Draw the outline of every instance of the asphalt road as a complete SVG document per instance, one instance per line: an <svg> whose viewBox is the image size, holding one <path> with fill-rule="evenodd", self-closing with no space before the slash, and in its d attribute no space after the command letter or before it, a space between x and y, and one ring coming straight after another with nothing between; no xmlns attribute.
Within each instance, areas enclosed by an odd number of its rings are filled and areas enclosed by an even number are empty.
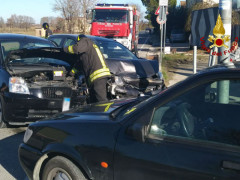
<svg viewBox="0 0 240 180"><path fill-rule="evenodd" d="M26 176L20 165L19 161L18 160L18 147L22 141L23 140L24 132L26 128L8 128L6 129L0 129L0 180L26 180Z"/></svg>

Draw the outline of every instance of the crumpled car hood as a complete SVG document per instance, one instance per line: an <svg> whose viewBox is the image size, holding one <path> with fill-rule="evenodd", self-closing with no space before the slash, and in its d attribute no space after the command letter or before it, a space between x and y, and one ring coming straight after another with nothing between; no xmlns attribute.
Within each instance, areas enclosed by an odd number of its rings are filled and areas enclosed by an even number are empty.
<svg viewBox="0 0 240 180"><path fill-rule="evenodd" d="M150 77L158 73L159 69L158 62L153 60L139 59L135 60L123 59L106 59L108 65L111 72L116 75L126 75L138 78L145 78ZM12 51L7 57L5 61L7 65L11 60L19 58L37 57L45 57L58 59L66 62L72 66L74 66L74 65L76 61L77 55L70 54L63 52L62 48L58 48L46 47L48 48L43 47L45 48L29 49L23 49Z"/></svg>
<svg viewBox="0 0 240 180"><path fill-rule="evenodd" d="M106 60L111 72L116 75L127 75L131 74L133 77L136 76L138 77L136 78L146 78L151 77L156 74L159 70L158 62L153 60L140 59L136 60L115 59L114 59L108 59Z"/></svg>

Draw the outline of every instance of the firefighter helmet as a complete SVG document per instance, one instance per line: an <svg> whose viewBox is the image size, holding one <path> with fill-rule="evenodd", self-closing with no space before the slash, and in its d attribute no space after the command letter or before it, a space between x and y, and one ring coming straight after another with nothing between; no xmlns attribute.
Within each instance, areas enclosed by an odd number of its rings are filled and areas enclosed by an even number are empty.
<svg viewBox="0 0 240 180"><path fill-rule="evenodd" d="M45 30L49 28L49 24L47 23L43 23L42 26L44 29Z"/></svg>
<svg viewBox="0 0 240 180"><path fill-rule="evenodd" d="M87 36L83 34L80 34L77 39L77 41L80 41L81 37L82 38Z"/></svg>

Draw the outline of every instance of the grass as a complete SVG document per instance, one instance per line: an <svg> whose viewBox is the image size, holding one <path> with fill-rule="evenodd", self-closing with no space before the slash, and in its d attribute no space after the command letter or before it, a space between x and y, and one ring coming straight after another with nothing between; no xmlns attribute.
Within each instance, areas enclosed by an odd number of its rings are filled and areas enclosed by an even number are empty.
<svg viewBox="0 0 240 180"><path fill-rule="evenodd" d="M168 82L172 79L174 73L170 72L172 71L180 66L183 66L185 64L189 64L193 63L193 55L187 55L183 53L177 53L179 54L174 54L164 55L162 61L162 72L166 83L168 86ZM197 56L197 61L208 61L208 56L200 55Z"/></svg>
<svg viewBox="0 0 240 180"><path fill-rule="evenodd" d="M0 28L0 33L11 33L22 34L31 35L35 36L36 35L35 28L33 27L29 28L28 30L19 28L8 28L4 27L6 28Z"/></svg>

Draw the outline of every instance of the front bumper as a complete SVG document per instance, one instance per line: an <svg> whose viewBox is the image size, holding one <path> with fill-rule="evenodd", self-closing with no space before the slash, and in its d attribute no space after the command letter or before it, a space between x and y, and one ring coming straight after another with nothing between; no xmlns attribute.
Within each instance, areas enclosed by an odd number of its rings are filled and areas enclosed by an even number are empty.
<svg viewBox="0 0 240 180"><path fill-rule="evenodd" d="M33 180L33 177L34 169L37 163L42 156L43 158L43 154L40 151L33 148L23 143L19 146L18 155L21 166L27 175L29 179L29 180Z"/></svg>
<svg viewBox="0 0 240 180"><path fill-rule="evenodd" d="M39 98L35 96L31 95L18 94L10 93L5 93L2 99L2 103L3 109L4 120L10 124L14 125L27 124L30 122L32 122L42 118L46 118L54 114L61 112L62 110L63 99L51 99ZM79 101L83 101L84 100L78 99ZM72 102L71 106L74 104Z"/></svg>

